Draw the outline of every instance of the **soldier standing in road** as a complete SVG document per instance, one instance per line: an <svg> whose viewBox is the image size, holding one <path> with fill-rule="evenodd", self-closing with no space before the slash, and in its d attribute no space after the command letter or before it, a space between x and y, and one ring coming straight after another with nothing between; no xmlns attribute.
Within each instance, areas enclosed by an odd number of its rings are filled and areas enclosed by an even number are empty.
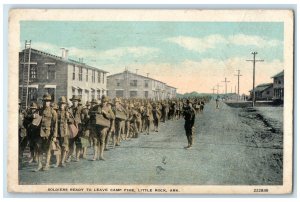
<svg viewBox="0 0 300 202"><path fill-rule="evenodd" d="M113 111L115 111L116 117L115 121L115 125L116 129L115 134L113 137L113 147L118 146L120 146L121 136L125 134L125 128L126 112L122 105L121 106L120 99L115 97L114 102L115 103Z"/></svg>
<svg viewBox="0 0 300 202"><path fill-rule="evenodd" d="M184 108L183 117L184 115L185 123L184 127L185 129L188 142L188 146L184 148L188 149L191 148L194 142L194 131L195 115L195 111L191 104L189 100L186 101L186 106Z"/></svg>
<svg viewBox="0 0 300 202"><path fill-rule="evenodd" d="M76 137L70 137L69 142L69 150L68 157L66 161L66 162L70 162L73 154L74 154L75 144L75 142L80 135L82 131L81 117L81 113L82 107L79 106L79 101L80 103L81 99L79 96L75 95L74 94L70 100L72 103L72 105L70 109L69 110L71 114L71 118L70 116L71 121L70 122L76 125L78 129L78 133Z"/></svg>
<svg viewBox="0 0 300 202"><path fill-rule="evenodd" d="M92 132L94 136L94 154L93 161L98 160L105 160L103 155L104 151L105 142L109 128L110 128L110 120L113 120L115 117L111 109L109 109L108 105L109 99L107 96L103 96L101 101L101 105L97 105L92 108L91 111Z"/></svg>
<svg viewBox="0 0 300 202"><path fill-rule="evenodd" d="M61 166L64 167L66 166L65 162L69 151L69 133L68 124L70 121L70 115L66 107L67 102L66 97L63 96L59 98L59 108L57 113L58 115L58 138L61 149Z"/></svg>
<svg viewBox="0 0 300 202"><path fill-rule="evenodd" d="M51 156L51 152L50 147L51 141L56 141L57 133L57 115L55 111L55 110L50 107L51 101L51 95L47 94L46 93L43 97L43 107L40 114L42 117L41 122L40 135L38 139L37 140L37 150L38 166L36 170L34 171L38 171L42 169L45 170L45 171L49 169L50 160ZM42 157L43 153L46 153L46 162L44 165L42 162Z"/></svg>
<svg viewBox="0 0 300 202"><path fill-rule="evenodd" d="M219 104L220 100L219 95L216 99L216 109L219 109Z"/></svg>
<svg viewBox="0 0 300 202"><path fill-rule="evenodd" d="M87 101L85 107L83 107L82 112L82 137L79 139L81 139L82 153L82 158L85 159L86 159L87 147L90 146L89 140L90 138L90 114L89 116L90 105L89 101ZM78 156L77 158L79 158Z"/></svg>

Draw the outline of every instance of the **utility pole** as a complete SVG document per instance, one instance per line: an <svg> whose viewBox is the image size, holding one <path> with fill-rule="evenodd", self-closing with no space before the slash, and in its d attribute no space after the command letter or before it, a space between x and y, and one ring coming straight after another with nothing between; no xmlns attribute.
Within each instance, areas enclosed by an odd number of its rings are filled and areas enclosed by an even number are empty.
<svg viewBox="0 0 300 202"><path fill-rule="evenodd" d="M225 84L225 94L227 94L227 83L231 82L230 81L229 82L225 76L225 80L221 82L224 82Z"/></svg>
<svg viewBox="0 0 300 202"><path fill-rule="evenodd" d="M265 60L257 60L256 57L256 55L259 53L255 52L251 52L251 53L253 56L253 60L247 60L245 61L249 61L253 62L253 81L252 96L252 105L254 108L255 104L255 66L256 62L262 62Z"/></svg>
<svg viewBox="0 0 300 202"><path fill-rule="evenodd" d="M211 90L213 91L213 94L215 94L215 90L216 90L214 86Z"/></svg>
<svg viewBox="0 0 300 202"><path fill-rule="evenodd" d="M237 76L238 78L238 98L239 100L240 92L239 94L240 90L239 92L240 87L239 82L240 84L240 76L243 76L240 74L240 70L236 70L238 71L238 74L234 76Z"/></svg>

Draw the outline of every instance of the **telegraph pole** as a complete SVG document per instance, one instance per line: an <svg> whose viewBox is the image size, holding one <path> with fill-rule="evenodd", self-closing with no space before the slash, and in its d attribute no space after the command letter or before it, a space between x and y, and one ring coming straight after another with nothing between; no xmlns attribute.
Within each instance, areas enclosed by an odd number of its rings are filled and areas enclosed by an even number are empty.
<svg viewBox="0 0 300 202"><path fill-rule="evenodd" d="M215 90L216 90L214 86L211 90L213 91L213 94L215 94Z"/></svg>
<svg viewBox="0 0 300 202"><path fill-rule="evenodd" d="M229 82L225 76L225 80L221 82L224 82L225 84L225 94L227 94L227 83L231 82L230 81Z"/></svg>
<svg viewBox="0 0 300 202"><path fill-rule="evenodd" d="M253 81L252 96L252 105L254 108L255 104L255 66L256 62L262 62L265 60L258 60L257 61L256 56L258 53L256 52L251 52L252 56L253 54L253 59L251 60L247 60L245 61L249 61L253 62Z"/></svg>
<svg viewBox="0 0 300 202"><path fill-rule="evenodd" d="M238 78L238 98L239 100L240 92L239 94L240 90L239 92L240 87L239 82L240 84L240 76L243 76L240 74L240 70L236 70L238 71L238 74L234 76L237 76Z"/></svg>

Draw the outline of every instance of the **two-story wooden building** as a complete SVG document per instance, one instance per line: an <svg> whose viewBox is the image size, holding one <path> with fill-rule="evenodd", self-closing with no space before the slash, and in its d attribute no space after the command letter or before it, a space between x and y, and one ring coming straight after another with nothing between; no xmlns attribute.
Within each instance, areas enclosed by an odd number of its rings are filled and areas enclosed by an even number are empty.
<svg viewBox="0 0 300 202"><path fill-rule="evenodd" d="M273 78L273 86L274 92L273 99L275 100L279 100L283 101L284 97L284 70L280 72L272 77L270 78Z"/></svg>
<svg viewBox="0 0 300 202"><path fill-rule="evenodd" d="M107 76L107 81L108 95L113 98L115 97L132 98L148 98L152 99L159 100L176 97L176 88L168 85L161 81L146 76L140 75L126 70L123 72Z"/></svg>
<svg viewBox="0 0 300 202"><path fill-rule="evenodd" d="M79 61L72 60L68 58L68 50L64 49L63 48L61 57L44 52L39 50L33 49L29 46L19 53L19 97L22 101L23 105L28 105L32 102L40 102L40 100L45 93L49 93L52 97L52 101L57 101L60 96L65 96L69 99L73 95L80 95L83 102L96 98L100 99L102 95L106 94L106 76L107 72L98 68L93 67Z"/></svg>

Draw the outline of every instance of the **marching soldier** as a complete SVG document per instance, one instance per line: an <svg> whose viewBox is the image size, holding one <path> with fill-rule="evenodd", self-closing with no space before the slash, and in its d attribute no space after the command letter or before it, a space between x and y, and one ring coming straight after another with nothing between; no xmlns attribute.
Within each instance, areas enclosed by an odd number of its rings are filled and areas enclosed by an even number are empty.
<svg viewBox="0 0 300 202"><path fill-rule="evenodd" d="M27 142L26 131L26 127L24 127L24 121L25 117L24 116L24 112L22 112L21 107L21 100L19 99L18 105L19 109L18 126L18 131L19 149L19 168L21 168L22 160L22 156L25 149L28 143Z"/></svg>
<svg viewBox="0 0 300 202"><path fill-rule="evenodd" d="M188 149L191 148L194 142L194 129L195 115L195 111L191 104L189 100L187 100L186 103L187 104L184 108L184 112L183 114L185 121L184 129L185 127L185 129L188 142L188 146L184 148Z"/></svg>
<svg viewBox="0 0 300 202"><path fill-rule="evenodd" d="M110 126L107 134L105 140L105 146L104 150L107 150L105 151L109 150L108 148L109 140L110 142L111 138L114 138L115 134L115 119L113 118L114 119L110 119ZM107 105L108 107L108 111L112 111L112 112L115 118L115 110L113 110L113 104L110 100Z"/></svg>
<svg viewBox="0 0 300 202"><path fill-rule="evenodd" d="M51 101L51 95L47 94L46 93L43 97L43 107L40 114L41 116L41 120L40 135L38 139L37 140L37 150L38 166L36 170L34 171L38 171L42 169L45 171L49 169L51 154L50 146L52 141L56 141L57 133L57 114L54 109L52 109L50 105ZM46 153L46 161L44 164L42 161L42 157L43 153Z"/></svg>
<svg viewBox="0 0 300 202"><path fill-rule="evenodd" d="M114 102L115 103L113 111L115 111L116 117L115 121L115 125L116 129L115 134L113 137L113 147L118 146L120 146L121 137L124 133L125 135L125 128L126 112L122 105L121 106L120 99L115 97Z"/></svg>
<svg viewBox="0 0 300 202"><path fill-rule="evenodd" d="M77 126L78 132L76 135L74 134L75 137L71 137L70 135L69 144L69 150L68 157L66 161L66 162L70 162L72 157L74 153L75 147L75 141L78 141L78 139L82 131L81 116L81 112L82 108L83 107L79 106L79 101L80 103L81 99L79 96L75 95L74 94L70 100L72 103L72 105L70 109L69 110L71 115L70 120L71 118L71 124L74 124L76 128ZM75 153L79 152L79 148L77 148L77 150Z"/></svg>
<svg viewBox="0 0 300 202"><path fill-rule="evenodd" d="M26 129L27 133L27 139L29 143L30 150L31 156L31 160L30 158L29 163L32 163L33 161L37 162L35 148L36 150L35 143L36 137L39 136L40 130L39 125L40 127L40 123L39 110L37 104L33 102L30 106L25 115L24 122L24 124L23 124Z"/></svg>
<svg viewBox="0 0 300 202"><path fill-rule="evenodd" d="M150 127L151 127L151 123L153 120L152 107L150 103L148 103L145 111L145 130L147 135L149 135Z"/></svg>
<svg viewBox="0 0 300 202"><path fill-rule="evenodd" d="M89 101L87 101L85 106L82 110L82 137L80 138L81 140L82 154L82 158L85 159L86 159L87 147L90 146L89 140L90 138L90 113L89 115L90 107L91 106ZM78 157L77 157L78 159L80 158Z"/></svg>
<svg viewBox="0 0 300 202"><path fill-rule="evenodd" d="M158 132L158 128L161 115L161 113L157 105L157 104L154 103L153 106L152 111L153 117L154 131L157 132Z"/></svg>
<svg viewBox="0 0 300 202"><path fill-rule="evenodd" d="M103 96L101 101L101 105L97 105L92 108L91 111L91 117L92 127L94 138L94 154L93 161L98 160L105 160L103 155L104 151L105 142L109 128L110 128L111 121L109 120L113 120L115 118L113 113L111 109L109 109L108 102L109 102L109 98L107 96Z"/></svg>
<svg viewBox="0 0 300 202"><path fill-rule="evenodd" d="M67 103L67 99L63 96L59 98L59 108L57 113L58 115L58 138L61 149L61 166L64 167L66 166L65 160L66 162L67 155L69 151L69 133L68 124L70 121L70 114L68 110L66 105Z"/></svg>

